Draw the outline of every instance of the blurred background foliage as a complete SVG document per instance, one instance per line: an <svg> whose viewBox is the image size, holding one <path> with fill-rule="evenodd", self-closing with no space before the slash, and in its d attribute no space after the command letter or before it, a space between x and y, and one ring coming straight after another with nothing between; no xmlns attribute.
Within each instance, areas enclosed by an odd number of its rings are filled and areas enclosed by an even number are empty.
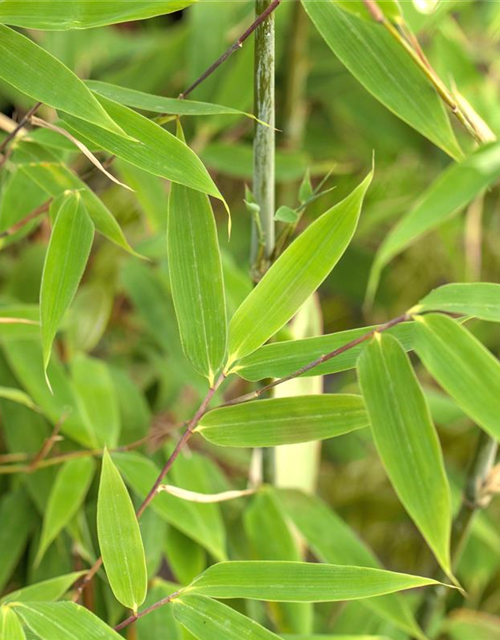
<svg viewBox="0 0 500 640"><path fill-rule="evenodd" d="M295 3L285 2L277 12L277 204L298 206L300 185L309 170L313 186L330 173L326 186L335 189L308 207L301 228L347 194L370 169L374 152L376 172L354 241L319 293L320 311L315 306L316 322L328 333L385 321L402 313L435 286L454 281L500 281L500 237L499 190L494 188L399 255L386 268L373 304L365 304L368 278L376 250L395 223L417 202L423 192L452 161L370 96L333 55L304 15L298 41L294 21ZM84 280L56 342L58 358L50 373L55 387L94 420L117 423L120 447L157 433L159 437L139 449L158 465L164 462L180 423L192 415L206 387L183 356L169 288L165 235L168 183L120 160L114 163L115 174L134 189L132 193L112 184L69 145L39 131L41 160L62 159L89 184L114 214L133 248L149 260L135 257L100 237L96 240ZM31 37L82 77L113 83L154 94L175 97L227 48L251 21L253 2L203 2L171 16L88 31L30 32ZM365 539L387 568L425 575L435 571L434 560L391 489L368 432L359 431L323 443L319 467L311 471L321 496ZM85 504L50 546L39 566L33 564L49 493L59 467L55 465L29 472L0 474L0 591L79 569L96 556L95 530L96 480L91 486ZM419 14L410 2L402 2L405 15L437 72L469 102L495 133L500 136L499 81L500 3L474 0L446 0L430 15ZM232 210L233 232L228 242L224 208L216 202L229 308L232 312L252 286L249 264L251 213L245 205L245 185L251 185L253 122L247 117L221 115L182 119L187 139L209 169ZM151 575L186 583L216 557L217 536L226 536L231 559L258 557L253 530L258 527L242 500L224 507L194 505L192 516L205 521L206 535L180 528L151 509L141 522ZM25 388L42 408L41 414L4 399L0 401L3 466L24 463L23 454L36 454L66 407L46 394L38 344L29 338L32 327L0 325L0 385ZM446 631L452 640L472 640L500 638L500 558L500 509L495 503L477 519L457 575L469 594L465 602L457 591L450 599ZM0 268L0 314L36 318L41 273L51 226L48 219L41 217L2 241ZM191 453L174 468L173 479L186 488L211 492L245 486L251 457L243 450L217 449L195 437ZM458 507L469 457L478 435L470 420L427 378L426 387L445 452L445 459ZM251 40L190 97L251 112L253 107L253 44ZM394 639L407 637L357 603L315 606L314 630L319 633L386 633ZM6 230L46 201L46 194L19 173L1 171L0 231ZM123 614L105 583L98 580L85 601L112 624ZM32 103L11 87L0 82L0 111L12 118L27 110ZM270 615L278 631L287 632L286 611L249 603L247 612L262 622ZM326 377L324 387L328 392L354 389L355 373L348 372ZM477 334L494 353L500 354L498 326L477 323ZM292 93L290 56L297 53L306 81L303 91ZM161 638L152 616L136 627L139 639ZM123 453L122 474L139 496L128 453ZM56 442L51 455L74 451L79 445L66 438ZM227 397L241 394L250 386L240 381L223 390ZM151 603L169 590L157 577ZM456 130L463 147L470 150L472 142ZM53 112L42 106L42 118L53 119ZM290 337L293 327L282 331L278 339ZM297 129L286 130L293 119ZM14 153L24 152L21 141ZM164 124L174 132L175 122Z"/></svg>

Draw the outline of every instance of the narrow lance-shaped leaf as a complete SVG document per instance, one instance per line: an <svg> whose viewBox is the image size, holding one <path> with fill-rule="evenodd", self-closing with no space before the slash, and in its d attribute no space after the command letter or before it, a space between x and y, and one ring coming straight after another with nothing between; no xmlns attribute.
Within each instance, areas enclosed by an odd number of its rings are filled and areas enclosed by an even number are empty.
<svg viewBox="0 0 500 640"><path fill-rule="evenodd" d="M72 192L60 202L59 210L55 211L56 219L48 248L43 271L40 296L40 308L44 366L46 370L50 359L52 344L63 316L73 299L85 269L92 245L94 234L94 226L88 215L79 192Z"/></svg>
<svg viewBox="0 0 500 640"><path fill-rule="evenodd" d="M299 491L281 490L277 494L286 513L301 534L316 557L324 562L338 564L356 565L377 568L382 568L380 562L372 551L344 521L325 503L315 496L305 494ZM413 637L425 640L425 636L419 627L409 606L400 594L389 594L363 600L362 604Z"/></svg>
<svg viewBox="0 0 500 640"><path fill-rule="evenodd" d="M371 568L295 562L283 562L238 561L215 564L202 574L187 588L188 592L221 599L241 598L281 602L325 602L355 600L438 583L432 579Z"/></svg>
<svg viewBox="0 0 500 640"><path fill-rule="evenodd" d="M181 185L172 184L169 202L167 233L168 260L172 294L184 352L197 371L208 378L210 385L214 383L215 375L221 366L226 352L227 326L225 297L221 259L214 216L208 196Z"/></svg>
<svg viewBox="0 0 500 640"><path fill-rule="evenodd" d="M17 403L21 404L31 409L36 410L36 405L29 395L19 389L6 387L0 387L0 398L10 400Z"/></svg>
<svg viewBox="0 0 500 640"><path fill-rule="evenodd" d="M431 314L416 318L415 337L415 348L424 365L435 379L452 397L461 409L474 421L494 438L500 439L500 393L500 363L469 331L450 318L443 315Z"/></svg>
<svg viewBox="0 0 500 640"><path fill-rule="evenodd" d="M103 149L153 174L184 185L223 200L219 191L202 162L192 150L183 142L154 122L128 108L102 97L99 100L116 122L136 141L127 139L93 125L79 118L63 115L63 121L69 125L69 130L88 146Z"/></svg>
<svg viewBox="0 0 500 640"><path fill-rule="evenodd" d="M70 521L79 509L85 497L91 482L95 468L94 460L89 457L67 461L59 470L51 491L44 516L41 536L35 562L38 565L49 546L61 531Z"/></svg>
<svg viewBox="0 0 500 640"><path fill-rule="evenodd" d="M4 0L0 5L0 23L31 29L52 30L84 29L137 20L142 20L157 16L171 13L189 6L195 0L126 0L70 0Z"/></svg>
<svg viewBox="0 0 500 640"><path fill-rule="evenodd" d="M375 295L382 270L393 258L424 235L441 224L451 216L459 212L496 181L500 176L500 144L496 143L482 147L458 164L453 164L442 173L438 177L422 195L418 202L409 213L402 218L388 234L377 253L371 272L367 295L370 301Z"/></svg>
<svg viewBox="0 0 500 640"><path fill-rule="evenodd" d="M72 602L59 602L55 603L23 603L15 606L15 610L32 632L42 640L88 640L92 639L101 640L119 640L123 638L103 621L87 609Z"/></svg>
<svg viewBox="0 0 500 640"><path fill-rule="evenodd" d="M450 556L451 514L450 492L440 445L426 400L407 355L394 337L377 333L361 354L358 364L358 374L369 417L376 446L390 480L403 505L421 532L445 572L451 576Z"/></svg>
<svg viewBox="0 0 500 640"><path fill-rule="evenodd" d="M97 508L97 528L99 543L105 570L115 597L125 606L136 612L145 599L147 590L147 575L145 555L139 526L131 500L125 485L107 450L104 454Z"/></svg>
<svg viewBox="0 0 500 640"><path fill-rule="evenodd" d="M350 242L356 229L364 197L372 179L372 171L365 179L348 197L328 211L306 229L279 258L240 306L231 320L229 330L229 362L231 363L253 352L284 326L295 314L306 300L322 283L342 256Z"/></svg>
<svg viewBox="0 0 500 640"><path fill-rule="evenodd" d="M112 131L119 136L126 136L123 130L118 126L93 94L75 74L57 59L25 36L5 26L0 25L0 77L20 91L38 101L88 122L104 130Z"/></svg>
<svg viewBox="0 0 500 640"><path fill-rule="evenodd" d="M1 606L0 609L0 640L26 640L22 625L16 613L9 607Z"/></svg>
<svg viewBox="0 0 500 640"><path fill-rule="evenodd" d="M249 541L253 559L257 560L286 561L302 561L298 538L292 530L276 497L270 488L260 491L251 501L244 513L244 528ZM313 624L313 606L309 603L281 603L271 605L271 615L274 610L277 623L277 630L282 633L311 633Z"/></svg>
<svg viewBox="0 0 500 640"><path fill-rule="evenodd" d="M248 356L242 358L232 370L245 380L256 381L268 378L278 378L286 376L296 371L324 355L341 348L353 341L376 329L376 326L369 326L316 337L284 341L267 344ZM357 360L365 344L362 343L307 371L303 376L317 376L335 373L355 368ZM389 332L398 339L405 349L409 350L413 348L413 322L406 322L392 328Z"/></svg>
<svg viewBox="0 0 500 640"><path fill-rule="evenodd" d="M52 198L56 198L67 190L79 190L88 214L95 226L96 231L100 233L111 241L131 254L138 256L128 243L117 221L103 202L86 184L67 167L63 164L54 162L35 162L19 165L22 170Z"/></svg>
<svg viewBox="0 0 500 640"><path fill-rule="evenodd" d="M442 311L476 317L483 320L496 322L500 322L500 285L493 283L456 283L442 286L434 290L420 301L416 306L411 309L409 313L416 314L431 311Z"/></svg>
<svg viewBox="0 0 500 640"><path fill-rule="evenodd" d="M153 95L132 89L96 80L89 80L85 83L92 91L117 103L136 109L158 113L185 116L237 115L244 116L254 119L253 115L231 107L211 103Z"/></svg>
<svg viewBox="0 0 500 640"><path fill-rule="evenodd" d="M183 594L182 596L173 600L172 604L174 615L178 622L199 640L241 640L245 638L253 640L279 640L279 636L266 629L254 621L224 604L199 595L191 594Z"/></svg>
<svg viewBox="0 0 500 640"><path fill-rule="evenodd" d="M437 93L423 72L402 45L398 43L381 24L366 19L346 10L333 1L302 0L305 8L318 30L334 53L353 75L370 93L395 114L455 159L460 158L462 153L455 137L443 104Z"/></svg>
<svg viewBox="0 0 500 640"><path fill-rule="evenodd" d="M362 398L354 395L331 394L333 395L303 396L259 400L216 409L206 414L201 420L197 430L208 441L222 446L243 447L268 447L327 439L366 427L369 423Z"/></svg>
<svg viewBox="0 0 500 640"><path fill-rule="evenodd" d="M79 571L40 582L10 593L0 600L0 604L16 602L38 602L55 601L62 597L68 590L80 577L86 573L85 571Z"/></svg>

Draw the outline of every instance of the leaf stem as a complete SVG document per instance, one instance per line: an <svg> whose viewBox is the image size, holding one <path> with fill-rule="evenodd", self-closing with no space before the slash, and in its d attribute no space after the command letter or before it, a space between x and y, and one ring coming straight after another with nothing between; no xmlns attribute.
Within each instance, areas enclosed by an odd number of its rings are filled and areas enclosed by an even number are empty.
<svg viewBox="0 0 500 640"><path fill-rule="evenodd" d="M0 144L0 153L3 153L7 146L16 138L18 134L28 123L33 115L35 114L42 105L42 102L37 102L34 106L30 108L22 118L18 124ZM0 167L2 167L8 157L6 156L0 160Z"/></svg>
<svg viewBox="0 0 500 640"><path fill-rule="evenodd" d="M119 624L115 627L115 631L119 631L125 628L131 624L168 603L180 595L181 591L177 591L150 606L142 611L132 615L128 618L124 620Z"/></svg>

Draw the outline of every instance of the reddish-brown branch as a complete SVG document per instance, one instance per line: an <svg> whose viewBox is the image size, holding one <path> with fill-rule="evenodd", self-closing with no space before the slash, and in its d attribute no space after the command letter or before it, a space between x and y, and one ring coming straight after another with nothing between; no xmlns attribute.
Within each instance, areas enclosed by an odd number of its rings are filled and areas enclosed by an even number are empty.
<svg viewBox="0 0 500 640"><path fill-rule="evenodd" d="M250 26L227 51L223 54L189 87L179 95L180 99L186 98L191 93L203 82L209 77L228 59L237 51L242 48L243 44L255 31L261 24L265 22L268 18L278 7L281 3L282 0L274 0L265 11L259 15L257 19Z"/></svg>
<svg viewBox="0 0 500 640"><path fill-rule="evenodd" d="M179 590L155 603L144 610L133 615L123 621L115 627L115 631L120 631L136 621L161 607L170 602L180 594Z"/></svg>

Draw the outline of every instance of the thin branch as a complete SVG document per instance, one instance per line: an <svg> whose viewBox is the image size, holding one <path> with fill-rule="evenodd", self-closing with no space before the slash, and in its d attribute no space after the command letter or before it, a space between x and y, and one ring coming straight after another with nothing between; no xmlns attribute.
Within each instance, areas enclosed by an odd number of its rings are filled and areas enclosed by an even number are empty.
<svg viewBox="0 0 500 640"><path fill-rule="evenodd" d="M29 109L29 110L22 118L16 127L3 141L0 145L0 153L3 153L6 148L9 144L28 123L33 115L35 114L42 105L43 103L39 102ZM0 168L5 160L5 159L0 163Z"/></svg>
<svg viewBox="0 0 500 640"><path fill-rule="evenodd" d="M21 220L13 225L8 229L0 233L0 238L5 238L11 236L22 228L27 224L41 215L47 212L50 208L53 198L50 198L41 205L35 209Z"/></svg>
<svg viewBox="0 0 500 640"><path fill-rule="evenodd" d="M273 0L269 7L265 10L225 53L221 56L189 87L179 95L180 99L186 98L191 93L210 76L228 59L237 51L242 48L243 44L254 32L278 7L280 5L282 0Z"/></svg>
<svg viewBox="0 0 500 640"><path fill-rule="evenodd" d="M301 376L320 365L336 357L365 342L371 338L377 333L382 333L404 322L411 321L413 317L409 314L404 314L372 330L341 347L331 352L320 357L290 374L274 381L267 385L250 393L239 397L226 403L221 406L229 406L246 402L256 399L266 392L279 385Z"/></svg>
<svg viewBox="0 0 500 640"><path fill-rule="evenodd" d="M37 453L29 466L29 472L31 473L36 471L41 463L48 455L53 447L60 438L59 433L62 425L68 417L68 413L64 412L56 423L49 438L46 439L38 453Z"/></svg>
<svg viewBox="0 0 500 640"><path fill-rule="evenodd" d="M384 15L382 11L375 0L362 0L370 14L374 20L380 23L384 23Z"/></svg>
<svg viewBox="0 0 500 640"><path fill-rule="evenodd" d="M206 396L198 409L188 424L186 430L178 442L174 450L167 461L156 480L153 486L140 506L136 513L138 520L142 515L157 494L158 490L163 480L170 470L184 447L192 436L195 429L201 419L207 410L209 404L222 383L226 378L225 374L222 374L215 383L209 390ZM84 590L92 580L102 565L102 556L94 564L83 579L74 596L73 601L78 601L81 595Z"/></svg>
<svg viewBox="0 0 500 640"><path fill-rule="evenodd" d="M125 628L131 624L168 603L180 595L180 591L177 591L150 606L144 610L133 615L123 621L115 627L115 631L119 631Z"/></svg>

